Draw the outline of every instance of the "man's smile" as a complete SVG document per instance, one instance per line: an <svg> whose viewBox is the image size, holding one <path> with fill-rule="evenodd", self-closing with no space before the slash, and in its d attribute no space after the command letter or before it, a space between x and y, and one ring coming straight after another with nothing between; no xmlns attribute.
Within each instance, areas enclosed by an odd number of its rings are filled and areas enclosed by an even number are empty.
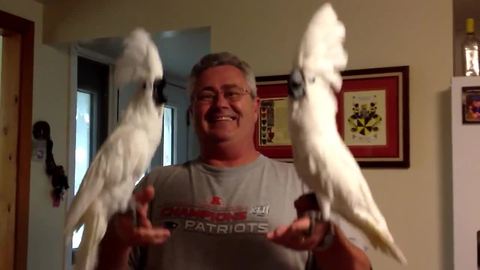
<svg viewBox="0 0 480 270"><path fill-rule="evenodd" d="M231 121L236 121L237 119L237 117L233 115L214 115L207 118L208 122L212 123L216 122Z"/></svg>

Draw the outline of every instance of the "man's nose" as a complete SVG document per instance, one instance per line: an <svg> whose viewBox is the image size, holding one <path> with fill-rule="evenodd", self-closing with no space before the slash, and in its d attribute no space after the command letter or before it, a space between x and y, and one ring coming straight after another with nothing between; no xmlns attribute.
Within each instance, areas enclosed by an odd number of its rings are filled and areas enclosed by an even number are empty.
<svg viewBox="0 0 480 270"><path fill-rule="evenodd" d="M229 102L225 97L223 93L219 93L215 98L213 102L214 105L220 107L225 107L229 106L230 103Z"/></svg>

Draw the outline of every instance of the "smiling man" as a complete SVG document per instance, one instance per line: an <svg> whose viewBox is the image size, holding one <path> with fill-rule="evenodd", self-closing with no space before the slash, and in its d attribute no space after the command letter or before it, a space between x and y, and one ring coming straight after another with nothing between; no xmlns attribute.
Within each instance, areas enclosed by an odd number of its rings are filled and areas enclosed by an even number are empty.
<svg viewBox="0 0 480 270"><path fill-rule="evenodd" d="M256 151L253 140L254 130L258 115L259 103L256 93L255 77L248 64L228 52L205 55L192 69L189 84L191 103L189 110L200 144L200 156L196 159L180 165L157 168L142 180L135 197L139 203L138 214L138 227L133 227L130 215L117 215L111 222L106 236L102 242L99 269L152 269L305 269L308 250L313 251L317 263L308 265L316 269L363 269L370 269L369 260L363 251L350 242L338 226L318 222L310 229L310 219L306 217L297 218L294 201L302 195L306 189L300 181L292 164L284 163L267 158Z"/></svg>

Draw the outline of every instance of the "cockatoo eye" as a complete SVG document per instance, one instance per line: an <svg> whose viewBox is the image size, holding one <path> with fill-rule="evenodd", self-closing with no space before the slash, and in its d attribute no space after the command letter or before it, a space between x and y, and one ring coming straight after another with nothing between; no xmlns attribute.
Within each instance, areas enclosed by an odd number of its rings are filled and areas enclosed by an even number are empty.
<svg viewBox="0 0 480 270"><path fill-rule="evenodd" d="M299 68L295 68L290 75L290 76L288 84L288 95L294 99L298 99L304 96L305 94L305 89L304 78L302 73Z"/></svg>

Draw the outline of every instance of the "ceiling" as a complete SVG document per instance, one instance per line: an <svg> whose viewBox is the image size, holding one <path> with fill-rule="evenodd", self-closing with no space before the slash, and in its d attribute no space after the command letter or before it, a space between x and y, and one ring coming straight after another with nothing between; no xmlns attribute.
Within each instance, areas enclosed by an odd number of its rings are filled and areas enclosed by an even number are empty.
<svg viewBox="0 0 480 270"><path fill-rule="evenodd" d="M176 84L185 87L187 78L193 65L204 55L210 52L210 29L206 27L204 28L198 28L179 31L170 31L151 34L152 38L159 49L160 54L165 71L165 75L168 81ZM123 48L122 42L123 38L119 37L110 37L108 38L102 38L91 40L78 42L78 46L89 51L92 51L114 61L121 53Z"/></svg>

